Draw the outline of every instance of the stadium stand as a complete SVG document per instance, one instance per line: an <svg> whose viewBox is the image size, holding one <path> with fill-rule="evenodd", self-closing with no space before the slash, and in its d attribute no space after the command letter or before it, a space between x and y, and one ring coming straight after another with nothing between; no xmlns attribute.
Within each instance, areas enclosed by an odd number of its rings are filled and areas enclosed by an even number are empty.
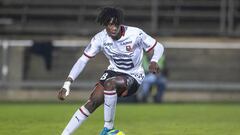
<svg viewBox="0 0 240 135"><path fill-rule="evenodd" d="M3 49L4 48L0 47L0 55L2 56ZM3 58L1 58L0 61L0 66L2 69L2 64ZM0 75L0 79L2 80L2 72Z"/></svg>
<svg viewBox="0 0 240 135"><path fill-rule="evenodd" d="M238 58L240 57L238 49L220 49L222 50L216 49L168 49L167 52L169 57L167 61L169 61L169 67L171 70L171 75L170 79L173 81L182 80L180 81L185 81L192 80L190 81L212 82L216 81L219 82L236 82L240 79L239 75L240 73L239 68L240 70L240 64Z"/></svg>
<svg viewBox="0 0 240 135"><path fill-rule="evenodd" d="M97 32L99 28L94 21L99 9L104 6L116 6L121 8L125 11L126 17L126 23L130 25L139 26L152 34L165 35L198 35L239 36L239 12L240 8L238 0L148 0L110 0L100 0L102 1L94 0L92 1L82 0L6 0L0 0L0 25L1 29L0 34L4 36L24 35L31 36L37 35L49 37L56 36L82 36L91 35Z"/></svg>

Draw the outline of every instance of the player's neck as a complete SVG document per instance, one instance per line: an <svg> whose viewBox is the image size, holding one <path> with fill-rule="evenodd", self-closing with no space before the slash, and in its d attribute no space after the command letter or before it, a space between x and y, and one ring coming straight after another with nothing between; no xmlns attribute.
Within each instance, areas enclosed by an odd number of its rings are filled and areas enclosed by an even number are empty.
<svg viewBox="0 0 240 135"><path fill-rule="evenodd" d="M114 40L119 40L120 39L122 35L121 36L121 32L119 32L116 36L112 36L110 37Z"/></svg>
<svg viewBox="0 0 240 135"><path fill-rule="evenodd" d="M114 40L119 40L123 35L124 37L125 31L124 26L120 26L120 29L117 35L116 36L112 36L110 37Z"/></svg>

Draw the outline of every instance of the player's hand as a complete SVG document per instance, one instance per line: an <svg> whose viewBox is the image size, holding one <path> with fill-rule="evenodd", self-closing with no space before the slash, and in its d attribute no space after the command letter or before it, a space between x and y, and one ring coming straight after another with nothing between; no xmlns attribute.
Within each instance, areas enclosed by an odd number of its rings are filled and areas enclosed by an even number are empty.
<svg viewBox="0 0 240 135"><path fill-rule="evenodd" d="M150 62L149 68L149 72L155 74L159 73L160 71L159 65L155 62L151 61L153 62Z"/></svg>
<svg viewBox="0 0 240 135"><path fill-rule="evenodd" d="M59 100L63 100L68 96L70 92L70 88L71 82L70 81L66 81L63 86L58 93L58 98Z"/></svg>

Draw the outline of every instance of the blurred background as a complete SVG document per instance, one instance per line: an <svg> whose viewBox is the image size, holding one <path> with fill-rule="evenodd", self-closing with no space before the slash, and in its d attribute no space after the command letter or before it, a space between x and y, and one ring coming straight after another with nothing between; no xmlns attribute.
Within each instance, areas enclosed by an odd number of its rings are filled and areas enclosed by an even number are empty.
<svg viewBox="0 0 240 135"><path fill-rule="evenodd" d="M123 9L125 16L125 24L127 25L139 27L152 36L165 46L165 59L168 70L167 87L164 93L162 102L223 102L227 101L236 102L240 101L240 36L240 0L90 0L0 0L0 67L1 71L0 76L0 101L57 101L56 96L57 92L61 87L75 61L80 57L85 47L93 36L103 28L96 23L95 19L102 7L109 6L115 6ZM68 100L86 100L95 83L100 77L108 65L108 62L103 54L99 53L96 57L89 62L84 70L72 86L72 94Z"/></svg>

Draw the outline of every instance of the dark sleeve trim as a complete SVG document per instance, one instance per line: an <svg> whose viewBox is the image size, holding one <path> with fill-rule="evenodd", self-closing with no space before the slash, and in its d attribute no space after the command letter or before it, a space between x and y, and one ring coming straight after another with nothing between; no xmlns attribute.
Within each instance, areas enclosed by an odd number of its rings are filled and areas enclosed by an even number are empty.
<svg viewBox="0 0 240 135"><path fill-rule="evenodd" d="M149 52L156 46L157 42L156 40L154 44L148 51L147 49L147 54Z"/></svg>
<svg viewBox="0 0 240 135"><path fill-rule="evenodd" d="M96 56L90 56L85 53L85 52L83 53L86 57L90 58L94 58Z"/></svg>

